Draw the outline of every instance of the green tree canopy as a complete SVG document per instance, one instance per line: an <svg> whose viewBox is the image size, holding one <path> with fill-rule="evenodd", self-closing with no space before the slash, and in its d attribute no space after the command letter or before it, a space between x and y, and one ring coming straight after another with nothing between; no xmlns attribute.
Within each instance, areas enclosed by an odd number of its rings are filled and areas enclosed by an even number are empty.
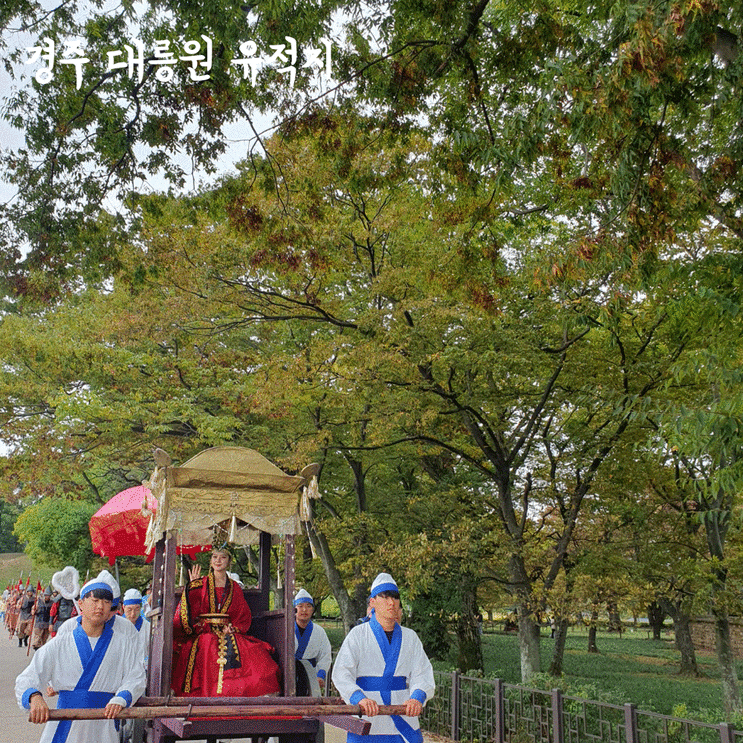
<svg viewBox="0 0 743 743"><path fill-rule="evenodd" d="M91 547L88 525L91 517L99 507L87 501L59 498L44 498L37 503L26 508L17 519L15 533L24 546L24 551L39 565L44 565L60 570L66 565L73 565L84 575L91 565L94 557Z"/></svg>

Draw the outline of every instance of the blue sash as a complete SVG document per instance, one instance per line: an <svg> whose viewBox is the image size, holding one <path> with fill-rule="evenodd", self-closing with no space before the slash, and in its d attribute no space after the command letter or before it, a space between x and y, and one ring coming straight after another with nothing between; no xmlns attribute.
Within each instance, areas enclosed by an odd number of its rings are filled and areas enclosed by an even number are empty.
<svg viewBox="0 0 743 743"><path fill-rule="evenodd" d="M135 629L139 632L141 629L144 620L142 616L139 616L135 622L134 623Z"/></svg>
<svg viewBox="0 0 743 743"><path fill-rule="evenodd" d="M70 690L61 690L59 694L57 705L57 709L82 708L104 708L115 695L109 692L98 692Z"/></svg>
<svg viewBox="0 0 743 743"><path fill-rule="evenodd" d="M401 676L393 676L389 680L382 677L361 676L356 679L357 684L363 691L374 691L382 693L384 698L384 693L394 690L403 690L407 688L407 681L405 677ZM385 701L385 705L391 702ZM388 698L391 695L387 694Z"/></svg>
<svg viewBox="0 0 743 743"><path fill-rule="evenodd" d="M59 692L58 708L103 708L114 695L107 692L90 692L90 687L98 671L113 636L113 621L106 622L103 631L95 645L95 649L91 649L89 638L82 628L81 623L81 617L77 617L77 625L73 630L73 636L83 668L83 672L76 685L74 690L63 690ZM65 743L69 734L72 723L71 719L58 722L52 743Z"/></svg>
<svg viewBox="0 0 743 743"><path fill-rule="evenodd" d="M303 631L300 635L299 628L295 621L295 636L297 643L297 648L295 652L295 659L302 660L311 636L314 626L311 620Z"/></svg>

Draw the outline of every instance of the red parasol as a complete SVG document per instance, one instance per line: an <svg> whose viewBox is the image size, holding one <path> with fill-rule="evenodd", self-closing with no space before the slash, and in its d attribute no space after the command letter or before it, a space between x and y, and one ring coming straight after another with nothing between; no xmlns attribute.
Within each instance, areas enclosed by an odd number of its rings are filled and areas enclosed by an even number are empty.
<svg viewBox="0 0 743 743"><path fill-rule="evenodd" d="M108 557L109 564L113 565L116 557L123 556L145 555L144 542L150 516L142 513L143 501L150 511L156 511L158 503L146 486L136 486L120 492L114 496L92 516L89 526L93 551L102 556ZM177 552L183 554L187 554L193 558L197 553L211 549L211 545L179 545ZM153 557L154 551L145 557L149 563Z"/></svg>

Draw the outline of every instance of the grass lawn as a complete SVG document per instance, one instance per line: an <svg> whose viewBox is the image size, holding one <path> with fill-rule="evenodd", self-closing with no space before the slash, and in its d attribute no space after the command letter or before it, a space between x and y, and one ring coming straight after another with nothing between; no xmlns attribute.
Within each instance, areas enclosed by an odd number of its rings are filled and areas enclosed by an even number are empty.
<svg viewBox="0 0 743 743"><path fill-rule="evenodd" d="M640 709L708 722L723 721L721 688L715 655L697 651L697 660L702 676L698 678L681 677L678 673L678 652L674 647L672 634L668 633L661 641L651 640L645 630L629 631L620 636L599 632L597 643L600 653L591 655L587 651L587 631L581 628L572 631L567 640L563 666L564 674L562 679L539 678L536 683L540 688L559 687L568 695L618 704L633 703ZM521 684L518 642L516 634L486 633L483 637L485 677L500 678L511 684ZM543 634L541 641L542 668L548 669L554 642L547 634ZM342 628L325 626L333 648L337 650L343 638ZM433 662L437 670L452 671L452 664ZM738 664L738 675L743 679L743 663Z"/></svg>
<svg viewBox="0 0 743 743"><path fill-rule="evenodd" d="M599 654L587 653L587 632L576 631L568 636L563 664L564 678L553 685L565 689L565 693L619 704L634 703L638 708L676 716L687 716L697 719L723 720L719 675L715 655L698 651L697 660L702 676L698 678L681 677L678 672L679 655L670 636L659 641L648 638L645 631L623 633L621 638L614 634L600 633L597 642ZM489 634L484 636L483 647L486 676L497 677L514 684L520 684L518 642L515 635ZM543 636L541 642L542 668L548 669L554 642L549 636ZM739 677L743 669L743 664L738 664Z"/></svg>
<svg viewBox="0 0 743 743"><path fill-rule="evenodd" d="M24 584L29 575L29 571L33 572L32 578L34 587L36 587L36 581L42 577L40 573L32 571L32 562L24 553L0 553L0 592L5 589L7 585L11 584L16 585L22 572Z"/></svg>

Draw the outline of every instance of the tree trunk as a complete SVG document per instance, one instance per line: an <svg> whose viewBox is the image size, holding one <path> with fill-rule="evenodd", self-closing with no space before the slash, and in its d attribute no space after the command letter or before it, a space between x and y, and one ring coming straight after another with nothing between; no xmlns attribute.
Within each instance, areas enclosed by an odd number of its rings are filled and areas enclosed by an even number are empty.
<svg viewBox="0 0 743 743"><path fill-rule="evenodd" d="M539 626L530 610L528 602L518 604L518 633L521 669L521 682L527 682L534 674L541 672L540 650L540 630Z"/></svg>
<svg viewBox="0 0 743 743"><path fill-rule="evenodd" d="M715 613L715 631L717 655L720 669L723 692L723 703L727 721L731 720L735 715L741 712L741 701L734 655L731 642L729 618L725 609L717 609Z"/></svg>
<svg viewBox="0 0 743 743"><path fill-rule="evenodd" d="M365 615L365 605L360 609L357 602L350 596L330 550L325 536L315 528L313 522L304 522L308 536L313 545L316 553L320 558L330 588L339 606L345 633L349 632L359 617Z"/></svg>
<svg viewBox="0 0 743 743"><path fill-rule="evenodd" d="M680 602L675 602L665 597L659 596L658 603L673 620L675 646L680 654L680 663L679 674L689 676L700 676L691 634L691 621L689 616L682 610Z"/></svg>
<svg viewBox="0 0 743 743"><path fill-rule="evenodd" d="M521 556L517 554L512 554L509 561L509 575L512 585L521 587L515 591L516 595L519 646L520 654L521 679L524 683L535 674L541 672L540 647L540 629L535 617L528 587L530 583L528 572Z"/></svg>
<svg viewBox="0 0 743 743"><path fill-rule="evenodd" d="M366 598L369 588L357 582L353 595L349 594L331 551L325 535L315 527L314 506L311 506L312 510L311 520L303 523L309 539L315 552L320 558L330 589L338 603L346 635L356 623L359 618L366 615ZM353 473L357 510L360 514L366 510L365 471L361 462L345 454L344 456ZM370 553L366 536L362 536L357 545L358 553L363 555Z"/></svg>
<svg viewBox="0 0 743 743"><path fill-rule="evenodd" d="M549 675L556 677L562 676L563 670L563 661L565 645L569 626L569 619L566 617L555 617L556 628L554 637L555 641L549 671Z"/></svg>
<svg viewBox="0 0 743 743"><path fill-rule="evenodd" d="M363 464L360 460L355 459L347 453L344 456L353 473L354 479L354 491L356 498L356 508L358 513L366 512L367 508L367 499L365 485L365 472Z"/></svg>
<svg viewBox="0 0 743 743"><path fill-rule="evenodd" d="M462 591L463 605L458 617L456 625L456 630L458 650L457 657L457 668L464 672L472 669L484 671L480 631L479 627L476 591L467 589Z"/></svg>
<svg viewBox="0 0 743 743"><path fill-rule="evenodd" d="M653 632L653 640L662 640L662 631L666 613L663 608L659 605L657 601L653 601L648 607L647 611L649 624Z"/></svg>
<svg viewBox="0 0 743 743"><path fill-rule="evenodd" d="M596 640L597 636L598 609L594 608L591 615L588 637L588 644L587 653L599 653Z"/></svg>
<svg viewBox="0 0 743 743"><path fill-rule="evenodd" d="M563 600L555 606L555 613L553 617L553 636L555 640L548 674L556 678L562 676L563 670L563 661L566 642L570 621L570 613L569 609L574 586L573 570L575 566L575 558L566 552L563 561L563 571L565 578L565 588Z"/></svg>
<svg viewBox="0 0 743 743"><path fill-rule="evenodd" d="M715 620L715 629L716 647L723 691L723 705L728 722L743 709L740 693L734 655L731 643L729 618L724 596L727 586L727 570L725 558L725 539L730 522L728 517L731 508L732 498L726 496L725 491L721 489L718 493L716 509L708 511L707 516L704 520L705 534L710 555L717 562L713 569L714 579L711 611Z"/></svg>
<svg viewBox="0 0 743 743"><path fill-rule="evenodd" d="M617 604L614 602L607 602L608 624L608 632L617 632L621 635L623 627Z"/></svg>
<svg viewBox="0 0 743 743"><path fill-rule="evenodd" d="M680 614L678 618L673 617L674 626L675 644L680 653L680 664L679 673L682 675L695 676L701 676L700 672L698 668L693 641L692 639L690 618L684 614Z"/></svg>

